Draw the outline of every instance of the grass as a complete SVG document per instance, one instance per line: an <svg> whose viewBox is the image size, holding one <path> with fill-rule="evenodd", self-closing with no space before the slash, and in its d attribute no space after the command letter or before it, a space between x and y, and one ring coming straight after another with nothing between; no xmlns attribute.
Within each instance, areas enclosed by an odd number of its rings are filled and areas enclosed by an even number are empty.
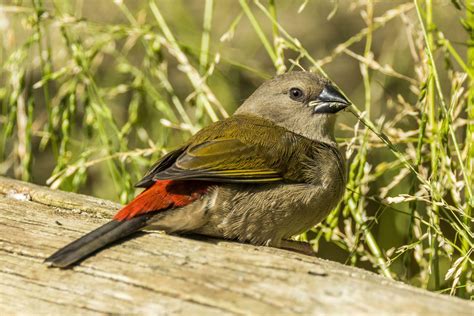
<svg viewBox="0 0 474 316"><path fill-rule="evenodd" d="M140 1L133 3L118 0L94 5L88 1L9 1L0 5L0 29L4 32L0 44L0 130L0 173L53 187L115 199L124 203L135 195L133 184L153 161L210 122L227 117L258 83L274 74L303 69L318 72L331 79L355 104L338 126L338 137L349 161L347 189L343 200L319 226L298 238L308 240L321 256L379 272L387 277L434 291L473 299L473 248L474 92L474 9L472 1L453 1L440 4L429 0L399 1L393 3L365 0L345 6L338 2L319 2L241 1L225 4L211 0L187 6L179 2Z"/></svg>

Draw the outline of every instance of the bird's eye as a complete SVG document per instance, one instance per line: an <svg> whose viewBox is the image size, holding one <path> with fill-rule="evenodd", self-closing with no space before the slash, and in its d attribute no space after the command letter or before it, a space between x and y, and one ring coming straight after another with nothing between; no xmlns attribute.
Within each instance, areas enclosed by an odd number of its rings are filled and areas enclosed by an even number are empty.
<svg viewBox="0 0 474 316"><path fill-rule="evenodd" d="M300 100L303 96L304 95L302 90L298 88L291 88L289 92L289 95L291 99L296 100Z"/></svg>

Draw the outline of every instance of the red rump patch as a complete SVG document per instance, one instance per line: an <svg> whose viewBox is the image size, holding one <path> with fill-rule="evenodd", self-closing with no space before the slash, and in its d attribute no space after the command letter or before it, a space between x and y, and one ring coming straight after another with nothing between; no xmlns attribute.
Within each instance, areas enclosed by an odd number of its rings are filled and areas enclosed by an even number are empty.
<svg viewBox="0 0 474 316"><path fill-rule="evenodd" d="M196 200L206 193L210 184L209 182L193 181L158 180L153 185L142 192L133 200L119 211L114 217L114 219L119 221L128 220L132 218L145 213L165 210L171 208L185 206Z"/></svg>

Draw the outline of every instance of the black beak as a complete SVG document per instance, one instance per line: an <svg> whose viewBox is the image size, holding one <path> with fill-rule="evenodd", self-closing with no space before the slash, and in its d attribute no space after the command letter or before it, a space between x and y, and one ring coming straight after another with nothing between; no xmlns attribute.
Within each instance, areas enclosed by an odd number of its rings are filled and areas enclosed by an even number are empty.
<svg viewBox="0 0 474 316"><path fill-rule="evenodd" d="M336 113L352 104L342 95L340 91L331 84L327 84L319 95L315 100L310 102L310 105L314 105L313 113Z"/></svg>

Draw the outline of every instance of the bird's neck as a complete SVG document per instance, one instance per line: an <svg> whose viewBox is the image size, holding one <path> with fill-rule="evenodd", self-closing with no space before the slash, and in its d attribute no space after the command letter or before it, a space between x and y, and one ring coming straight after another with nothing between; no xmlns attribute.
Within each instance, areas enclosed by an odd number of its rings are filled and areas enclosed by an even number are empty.
<svg viewBox="0 0 474 316"><path fill-rule="evenodd" d="M291 111L290 109L280 108L279 111L271 111L262 106L258 108L250 106L248 106L244 103L235 113L235 115L247 115L259 117L267 120L294 133L315 141L324 142L336 146L336 143L334 135L334 130L336 115L332 114L312 114L309 109L306 111Z"/></svg>
<svg viewBox="0 0 474 316"><path fill-rule="evenodd" d="M336 117L334 114L319 114L319 119L318 117L316 124L312 125L313 130L307 130L307 137L311 139L320 141L331 144L337 147L337 144L334 136L334 132Z"/></svg>
<svg viewBox="0 0 474 316"><path fill-rule="evenodd" d="M335 115L331 114L314 114L319 116L317 117L312 117L309 121L307 117L301 118L297 116L291 119L287 119L275 122L276 124L285 128L295 133L315 141L327 143L336 147L338 147L334 137Z"/></svg>

